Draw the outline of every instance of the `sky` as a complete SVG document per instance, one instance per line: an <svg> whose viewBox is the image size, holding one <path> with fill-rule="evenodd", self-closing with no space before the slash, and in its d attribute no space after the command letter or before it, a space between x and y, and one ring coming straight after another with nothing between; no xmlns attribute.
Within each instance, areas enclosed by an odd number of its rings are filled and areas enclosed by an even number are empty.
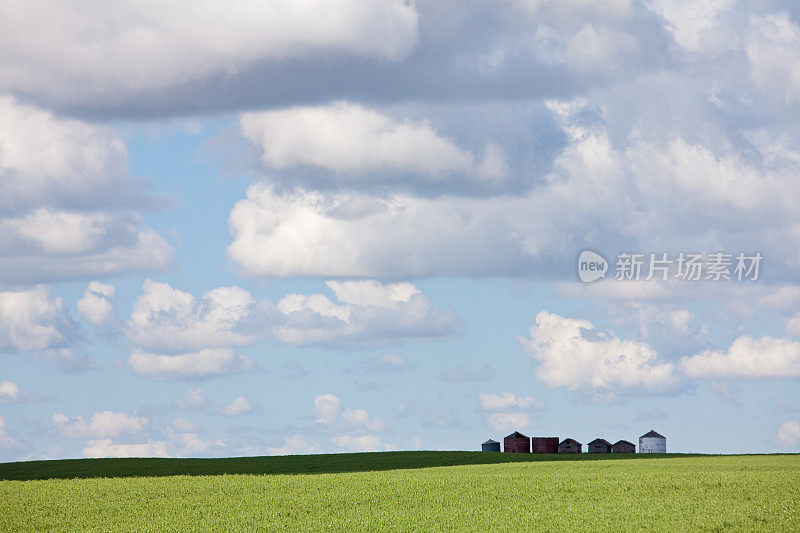
<svg viewBox="0 0 800 533"><path fill-rule="evenodd" d="M204 457L384 450L474 450L517 429L527 435L633 441L652 428L667 437L667 451L722 453L798 452L800 440L800 7L793 1L683 0L416 0L132 1L42 2L0 4L0 461L58 458L143 456Z"/></svg>

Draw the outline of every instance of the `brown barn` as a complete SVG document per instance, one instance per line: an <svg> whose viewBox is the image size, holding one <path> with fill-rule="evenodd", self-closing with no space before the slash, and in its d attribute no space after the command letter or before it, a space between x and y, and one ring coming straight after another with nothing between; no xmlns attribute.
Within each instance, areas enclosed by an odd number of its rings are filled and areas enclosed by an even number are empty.
<svg viewBox="0 0 800 533"><path fill-rule="evenodd" d="M530 438L517 431L509 435L504 438L504 452L509 453L530 453Z"/></svg>
<svg viewBox="0 0 800 533"><path fill-rule="evenodd" d="M620 440L613 444L611 449L612 453L635 453L635 445L628 441L624 440Z"/></svg>
<svg viewBox="0 0 800 533"><path fill-rule="evenodd" d="M567 438L559 444L558 449L558 453L582 453L582 444L579 442L571 438Z"/></svg>
<svg viewBox="0 0 800 533"><path fill-rule="evenodd" d="M554 454L558 453L559 443L559 437L531 437L531 453L548 454Z"/></svg>
<svg viewBox="0 0 800 533"><path fill-rule="evenodd" d="M609 442L601 438L599 438L592 441L587 445L588 449L588 453L612 453L612 446Z"/></svg>

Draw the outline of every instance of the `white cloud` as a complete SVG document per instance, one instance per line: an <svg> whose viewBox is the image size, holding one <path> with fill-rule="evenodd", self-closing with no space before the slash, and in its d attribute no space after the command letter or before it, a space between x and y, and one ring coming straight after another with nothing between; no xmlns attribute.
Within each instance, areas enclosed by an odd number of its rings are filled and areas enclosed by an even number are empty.
<svg viewBox="0 0 800 533"><path fill-rule="evenodd" d="M67 313L63 300L59 297L53 297L47 287L37 287L32 289L0 292L0 352L12 352L41 351L69 347L75 334L75 328Z"/></svg>
<svg viewBox="0 0 800 533"><path fill-rule="evenodd" d="M147 349L169 352L178 352L214 348L222 348L253 343L257 337L242 331L243 323L249 318L254 301L249 292L237 286L217 288L206 293L198 300L188 293L173 288L166 283L158 283L148 279L143 284L143 293L137 300L127 326L127 335L131 340Z"/></svg>
<svg viewBox="0 0 800 533"><path fill-rule="evenodd" d="M314 401L315 411L318 417L318 421L325 423L332 423L339 415L341 411L341 400L333 394L327 393L315 397Z"/></svg>
<svg viewBox="0 0 800 533"><path fill-rule="evenodd" d="M4 417L0 414L0 451L11 453L18 452L24 449L25 445L16 437L12 433L7 427Z"/></svg>
<svg viewBox="0 0 800 533"><path fill-rule="evenodd" d="M800 104L800 28L786 12L752 17L745 39L745 49L750 67L750 77L753 83L776 97L781 104Z"/></svg>
<svg viewBox="0 0 800 533"><path fill-rule="evenodd" d="M255 408L253 404L247 398L242 395L240 395L233 400L222 409L222 414L229 416L236 416L251 413Z"/></svg>
<svg viewBox="0 0 800 533"><path fill-rule="evenodd" d="M590 321L567 318L542 311L536 317L536 322L531 328L531 339L517 338L524 350L538 364L535 370L537 378L550 385L564 387L577 391L592 392L598 397L609 398L627 395L648 395L664 393L675 389L680 384L670 363L659 363L655 351L645 343L618 339L613 333L597 330Z"/></svg>
<svg viewBox="0 0 800 533"><path fill-rule="evenodd" d="M167 448L167 443L163 441L130 444L116 443L109 439L87 440L83 449L83 455L88 458L121 457L170 457Z"/></svg>
<svg viewBox="0 0 800 533"><path fill-rule="evenodd" d="M355 429L364 429L377 432L380 432L386 429L386 423L382 420L372 416L364 409L359 409L343 408L341 400L336 396L329 393L315 396L314 403L317 422L338 428Z"/></svg>
<svg viewBox="0 0 800 533"><path fill-rule="evenodd" d="M278 447L268 447L268 451L269 455L286 455L309 454L316 453L319 449L319 444L313 441L307 436L300 434L295 434L285 439L283 445Z"/></svg>
<svg viewBox="0 0 800 533"><path fill-rule="evenodd" d="M235 354L233 349L213 349L209 348L195 352L183 353L176 355L163 355L150 353L135 349L130 355L129 362L134 371L142 375L159 379L200 379L215 376L243 372L253 368L253 364L248 357Z"/></svg>
<svg viewBox="0 0 800 533"><path fill-rule="evenodd" d="M140 226L140 216L136 209L151 208L156 202L147 195L147 183L130 177L127 171L127 151L124 143L111 129L59 117L9 98L0 96L0 198L0 278L24 282L92 276L130 270L158 270L172 264L172 250L165 240L150 229Z"/></svg>
<svg viewBox="0 0 800 533"><path fill-rule="evenodd" d="M730 28L722 23L721 16L725 11L730 9L733 0L708 0L701 2L697 2L690 0L650 0L649 5L664 18L666 22L665 26L672 34L675 41L683 48L690 51L715 51L723 47L727 48L736 43L735 35L730 35Z"/></svg>
<svg viewBox="0 0 800 533"><path fill-rule="evenodd" d="M486 393L479 394L478 398L481 409L485 411L504 411L514 409L526 410L542 406L533 396L517 396L510 392L505 392L500 394Z"/></svg>
<svg viewBox="0 0 800 533"><path fill-rule="evenodd" d="M795 420L796 421L787 421L782 423L779 428L777 434L777 438L780 444L788 448L792 448L797 447L800 443L800 422Z"/></svg>
<svg viewBox="0 0 800 533"><path fill-rule="evenodd" d="M800 313L797 314L786 319L786 331L787 335L798 338L800 338Z"/></svg>
<svg viewBox="0 0 800 533"><path fill-rule="evenodd" d="M360 366L365 372L372 373L398 372L410 369L413 364L406 358L397 354L385 354L378 357L364 359L360 362Z"/></svg>
<svg viewBox="0 0 800 533"><path fill-rule="evenodd" d="M383 443L381 437L377 435L367 434L358 436L346 435L332 437L333 442L340 447L355 452L382 451L390 448Z"/></svg>
<svg viewBox="0 0 800 533"><path fill-rule="evenodd" d="M529 415L525 413L492 413L487 418L487 426L494 431L501 432L512 431L528 427L531 423Z"/></svg>
<svg viewBox="0 0 800 533"><path fill-rule="evenodd" d="M751 157L727 144L699 140L685 132L659 132L650 137L635 135L628 143L616 143L606 125L586 121L582 114L592 112L585 101L547 103L568 140L548 174L525 192L507 195L459 196L452 193L426 198L406 193L370 193L351 190L322 191L305 188L277 188L267 182L254 183L231 211L229 226L232 237L227 254L246 276L263 277L349 277L390 279L435 276L486 276L553 275L554 265L571 264L577 251L586 248L615 250L627 246L660 249L739 250L751 247L756 235L769 231L776 235L760 251L784 272L800 261L787 243L799 242L796 230L775 221L798 216L800 186L795 178L800 166L774 137L752 148L759 157ZM711 225L707 232L697 232L689 221ZM712 224L709 219L730 220L735 217L739 224ZM660 284L650 287L654 293L668 294ZM765 157L775 149L782 155L775 160ZM775 212L775 217L760 216L765 209ZM618 282L612 289L624 290ZM620 200L627 202L621 212Z"/></svg>
<svg viewBox="0 0 800 533"><path fill-rule="evenodd" d="M93 324L98 325L105 323L113 316L113 305L111 301L115 293L115 287L111 284L104 284L94 281L88 285L83 296L77 303L77 309L82 314Z"/></svg>
<svg viewBox="0 0 800 533"><path fill-rule="evenodd" d="M63 437L81 439L90 437L95 439L114 438L124 435L135 435L141 433L148 422L147 418L131 416L123 412L102 411L94 413L89 423L80 416L68 416L62 413L55 413L50 419Z"/></svg>
<svg viewBox="0 0 800 533"><path fill-rule="evenodd" d="M442 179L452 174L468 175L477 179L500 179L507 171L501 150L495 145L488 146L486 159L482 162L472 153L459 147L451 140L441 135L427 122L397 121L376 111L345 102L341 102L325 107L302 107L241 115L240 124L243 134L262 151L261 159L266 166L280 169L297 166L315 167L337 173L341 179L357 179L380 180L382 174L405 173L426 175L431 179Z"/></svg>
<svg viewBox="0 0 800 533"><path fill-rule="evenodd" d="M680 368L690 377L705 379L763 379L800 377L800 342L766 336L755 338L745 334L734 340L727 352L716 350L708 350L692 356L681 358Z"/></svg>
<svg viewBox="0 0 800 533"><path fill-rule="evenodd" d="M196 387L188 390L175 401L176 406L181 409L202 409L206 407L211 403L205 391L201 387Z"/></svg>
<svg viewBox="0 0 800 533"><path fill-rule="evenodd" d="M16 383L8 380L3 380L5 381L0 381L0 404L8 403L12 403L19 400L20 396L19 389Z"/></svg>
<svg viewBox="0 0 800 533"><path fill-rule="evenodd" d="M352 281L342 282L330 281L326 284L335 294L340 304L335 303L323 294L304 295L288 294L276 306L282 317L282 322L274 330L275 337L283 342L297 345L378 343L419 338L442 338L454 333L456 320L452 313L438 309L411 283L382 284L375 281Z"/></svg>
<svg viewBox="0 0 800 533"><path fill-rule="evenodd" d="M196 2L181 1L169 3L120 2L111 11L103 1L84 5L79 8L51 0L35 7L9 4L0 9L0 48L15 51L5 55L0 63L0 90L39 95L59 101L85 101L165 88L213 76L232 77L250 65L262 61L342 53L391 61L403 59L415 45L417 37L417 14L414 7L400 0L318 0L224 3L213 0ZM48 35L47 39L31 39L30 35Z"/></svg>
<svg viewBox="0 0 800 533"><path fill-rule="evenodd" d="M170 424L169 428L170 428L177 433L198 433L202 430L200 424L194 421L181 417L175 417Z"/></svg>

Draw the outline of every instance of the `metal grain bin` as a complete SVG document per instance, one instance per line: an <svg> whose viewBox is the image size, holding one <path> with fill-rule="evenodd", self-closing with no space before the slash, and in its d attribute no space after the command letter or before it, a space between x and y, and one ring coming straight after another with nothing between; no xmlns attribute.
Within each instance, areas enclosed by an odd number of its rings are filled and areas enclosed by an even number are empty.
<svg viewBox="0 0 800 533"><path fill-rule="evenodd" d="M501 452L501 446L499 442L490 439L482 444L482 452Z"/></svg>
<svg viewBox="0 0 800 533"><path fill-rule="evenodd" d="M531 453L548 454L554 454L558 453L559 443L559 437L531 437Z"/></svg>
<svg viewBox="0 0 800 533"><path fill-rule="evenodd" d="M636 448L634 444L628 441L624 440L620 440L613 444L611 449L612 453L635 453Z"/></svg>
<svg viewBox="0 0 800 533"><path fill-rule="evenodd" d="M653 430L639 437L639 453L666 453L666 438Z"/></svg>
<svg viewBox="0 0 800 533"><path fill-rule="evenodd" d="M509 435L504 438L504 452L509 453L530 453L530 438L517 431Z"/></svg>
<svg viewBox="0 0 800 533"><path fill-rule="evenodd" d="M558 453L576 453L580 454L582 451L582 444L574 439L570 438L567 438L559 444L558 449Z"/></svg>
<svg viewBox="0 0 800 533"><path fill-rule="evenodd" d="M598 438L587 444L588 453L611 453L612 444L602 438Z"/></svg>

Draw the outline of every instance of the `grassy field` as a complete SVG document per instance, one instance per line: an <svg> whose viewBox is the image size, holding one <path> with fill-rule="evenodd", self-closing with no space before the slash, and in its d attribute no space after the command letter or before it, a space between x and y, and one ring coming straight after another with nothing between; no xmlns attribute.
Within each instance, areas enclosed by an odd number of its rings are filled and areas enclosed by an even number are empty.
<svg viewBox="0 0 800 533"><path fill-rule="evenodd" d="M15 463L0 466L0 512L0 530L229 530L434 530L508 530L533 527L545 530L616 530L800 531L800 456L683 456L588 460L587 456L565 460L548 460L559 456L516 456L459 452L423 452L415 453L233 459L220 461L116 460ZM150 468L146 475L163 477L100 477L102 467L113 469L110 475L138 474L136 466ZM10 480L45 476L70 479ZM20 475L25 467L35 469L36 475ZM181 471L201 475L162 475ZM474 464L482 457L494 464ZM270 473L224 473L229 471ZM434 466L454 463L461 466Z"/></svg>

